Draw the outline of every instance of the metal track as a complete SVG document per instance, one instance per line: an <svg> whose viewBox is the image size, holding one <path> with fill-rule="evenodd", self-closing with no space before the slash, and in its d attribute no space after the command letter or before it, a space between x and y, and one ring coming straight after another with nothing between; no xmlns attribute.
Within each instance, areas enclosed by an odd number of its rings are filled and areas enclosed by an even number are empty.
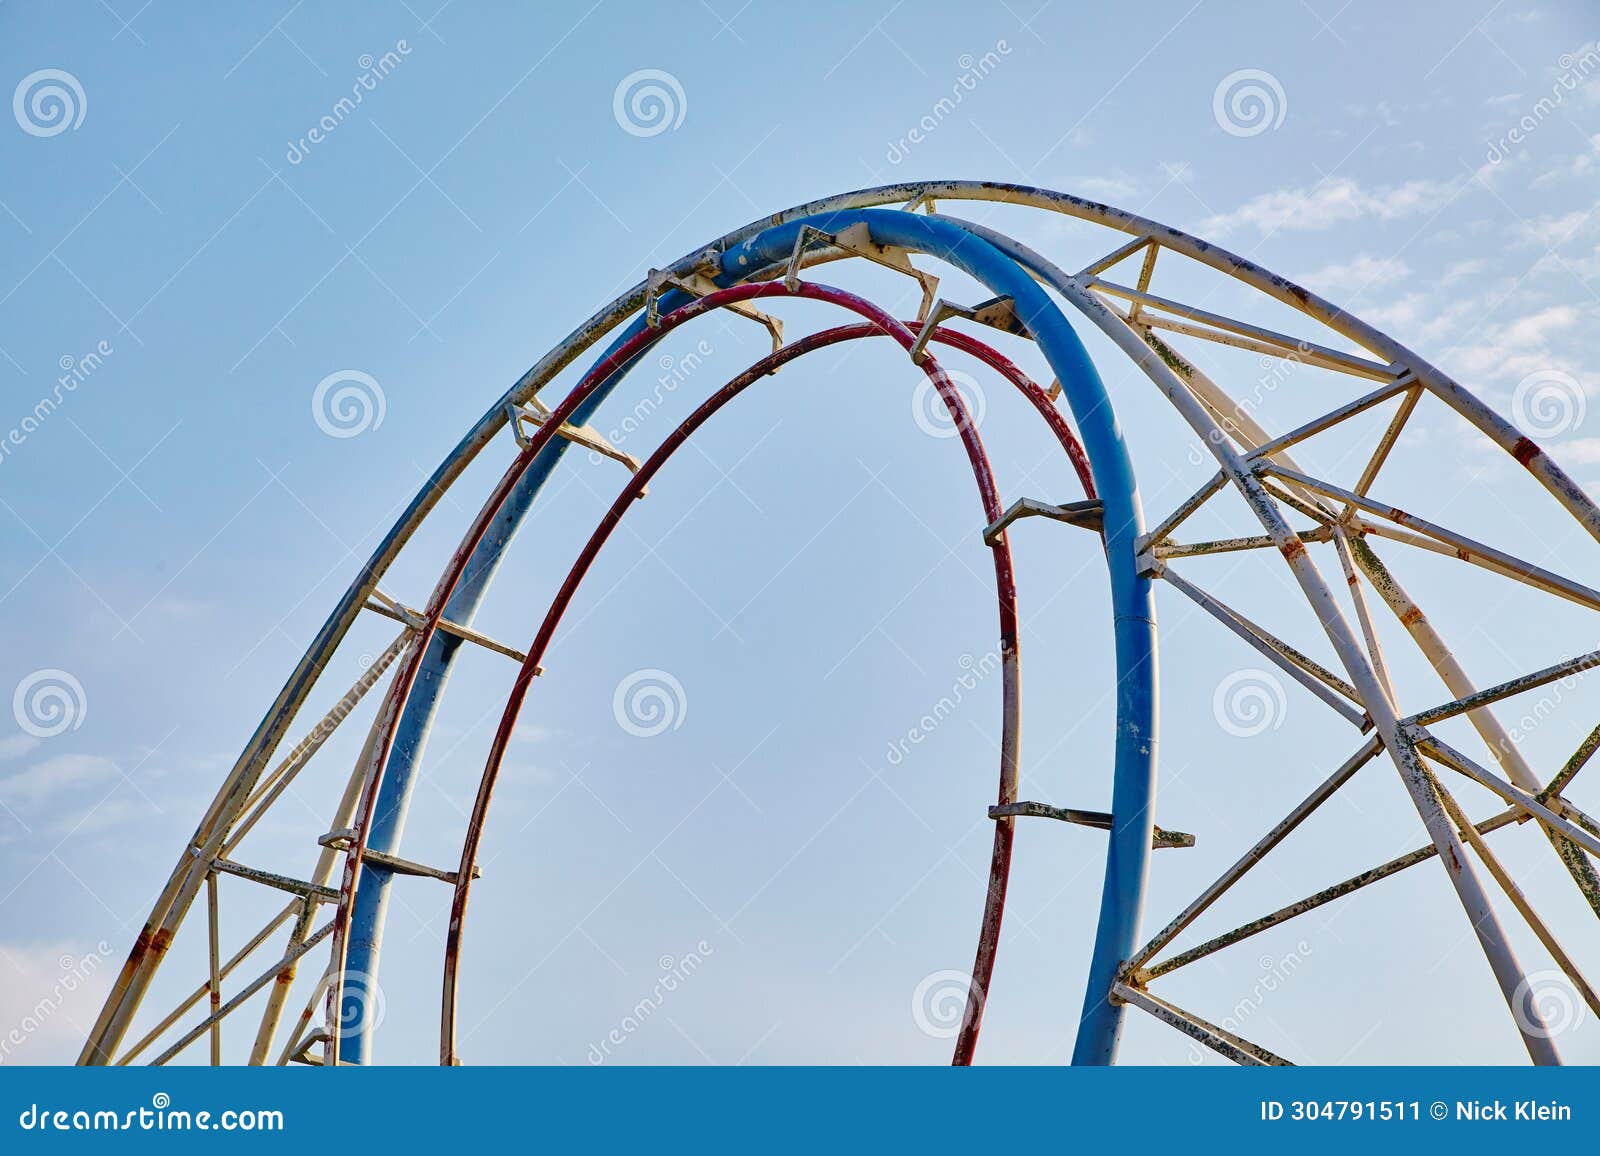
<svg viewBox="0 0 1600 1156"><path fill-rule="evenodd" d="M664 268L595 314L495 402L423 487L353 582L278 696L183 850L84 1047L81 1063L129 1063L152 1049L163 1063L203 1036L220 1063L223 1027L257 991L270 988L247 1055L251 1062L367 1063L374 1059L370 1000L379 968L384 906L397 877L452 887L441 1009L440 1060L458 1063L455 1013L465 912L502 755L555 627L603 544L662 464L725 404L786 362L829 345L881 335L899 344L948 407L979 489L982 536L994 559L1003 677L1002 740L991 869L956 1063L972 1061L998 946L1017 818L1043 817L1107 828L1107 868L1074 1062L1112 1063L1128 1005L1241 1062L1280 1062L1279 1056L1149 992L1151 981L1432 857L1441 862L1534 1062L1560 1059L1468 848L1587 1003L1595 993L1484 838L1511 823L1535 822L1590 905L1600 914L1600 826L1565 796L1599 739L1544 774L1530 766L1493 714L1496 702L1594 667L1586 655L1481 691L1374 549L1374 538L1433 552L1590 610L1600 609L1600 591L1371 495L1421 397L1435 398L1465 418L1527 471L1557 506L1600 540L1600 510L1533 442L1425 360L1317 296L1218 247L1114 208L1045 190L980 182L927 182L846 193L761 219ZM1196 603L1363 735L1355 753L1154 936L1139 939L1151 847L1185 847L1193 839L1153 826L1156 729L1154 585L1162 581ZM1118 699L1111 814L1017 800L1019 729L1017 603L1008 536L1029 515L1099 535L1110 575ZM1173 942L1362 767L1382 753L1396 767L1431 843L1175 955ZM626 466L629 475L523 651L476 631L470 623L521 521L572 443ZM476 645L519 663L453 871L401 856L405 806L421 772L428 731L460 645ZM614 449L588 420L662 336L719 310L736 312L769 328L776 349L711 396L643 462ZM1111 400L1062 306L1105 334L1149 379L1217 461L1215 477L1148 531ZM978 434L930 345L958 349L1002 376L1047 422L1084 486L1083 502L1021 494L1002 502ZM330 735L387 674L389 683L330 824L309 835L310 872L243 865L234 850L298 775L327 771L317 756ZM1234 398L1157 332L1244 349L1345 376L1362 391L1276 437L1258 419L1256 400ZM1173 569L1193 558L1245 550L1278 553L1339 663L1331 671ZM516 453L449 559L423 609L412 609L377 589L391 562L454 482L509 424ZM1132 236L1075 275L987 227L935 213L937 201L998 201L1064 213ZM1314 324L1314 341L1151 291L1162 255L1200 263L1296 310ZM363 609L402 623L401 635L270 772L301 707ZM124 1046L152 980L204 889L208 971L192 995ZM1303 470L1290 448L1385 404L1395 412L1348 485ZM865 259L915 278L923 296L918 318L902 323L857 295L805 279L808 268ZM291 894L289 905L224 962L218 932L218 875ZM1450 695L1394 687L1367 592L1403 625ZM1231 489L1261 524L1259 536L1181 543L1172 537L1193 514ZM791 296L831 304L864 319L784 343L776 310ZM956 322L1031 339L1057 378L1049 392ZM961 269L996 296L972 307L937 299L937 277L911 261L918 254ZM329 948L300 1018L278 1039L298 963L326 942ZM1511 809L1474 822L1445 785L1457 773L1501 796ZM622 325L610 346L556 406L537 396L558 373ZM1496 768L1481 765L1428 728L1457 714L1471 722ZM233 971L282 933L265 972L225 995ZM1319 549L1343 580L1330 585L1312 553ZM1110 275L1125 260L1138 267L1132 286ZM318 906L331 907L331 919L312 931Z"/></svg>

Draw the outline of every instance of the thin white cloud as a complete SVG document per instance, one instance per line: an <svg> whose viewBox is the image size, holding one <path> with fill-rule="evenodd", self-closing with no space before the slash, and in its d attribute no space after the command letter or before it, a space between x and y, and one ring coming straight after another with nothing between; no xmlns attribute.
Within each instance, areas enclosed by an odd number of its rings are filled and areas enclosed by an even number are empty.
<svg viewBox="0 0 1600 1156"><path fill-rule="evenodd" d="M72 1061L110 986L118 965L109 942L88 944L0 945L0 1064L54 1064Z"/></svg>
<svg viewBox="0 0 1600 1156"><path fill-rule="evenodd" d="M1541 172L1530 182L1530 188L1540 189L1555 185L1570 178L1587 176L1600 166L1600 134L1589 136L1589 147L1571 155L1564 164L1554 160L1546 161Z"/></svg>
<svg viewBox="0 0 1600 1156"><path fill-rule="evenodd" d="M1365 188L1354 178L1336 178L1305 188L1276 190L1256 196L1232 212L1216 215L1201 223L1202 234L1221 236L1249 226L1262 233L1283 230L1316 230L1365 219L1388 221L1435 211L1445 205L1456 194L1459 184L1422 179L1409 181L1399 185Z"/></svg>
<svg viewBox="0 0 1600 1156"><path fill-rule="evenodd" d="M1389 102L1380 100L1375 105L1355 104L1346 105L1344 110L1347 115L1355 119L1364 121L1378 118L1385 126L1392 127L1397 126L1400 122Z"/></svg>
<svg viewBox="0 0 1600 1156"><path fill-rule="evenodd" d="M1557 370L1571 374L1591 390L1583 372L1558 349L1558 342L1579 322L1579 309L1569 305L1556 305L1501 323L1484 323L1475 328L1470 338L1448 354L1446 360L1449 370L1467 383L1478 381L1515 382L1535 373Z"/></svg>
<svg viewBox="0 0 1600 1156"><path fill-rule="evenodd" d="M1570 327L1577 321L1579 314L1575 307L1568 305L1556 305L1517 319L1505 326L1503 331L1506 341L1516 348L1529 348L1543 345L1552 334Z"/></svg>
<svg viewBox="0 0 1600 1156"><path fill-rule="evenodd" d="M0 761L6 761L20 757L29 753L38 747L43 740L34 736L26 734L17 734L0 740Z"/></svg>
<svg viewBox="0 0 1600 1156"><path fill-rule="evenodd" d="M1140 195L1141 185L1130 175L1119 170L1097 176L1076 176L1067 178L1063 187L1075 194L1092 199L1113 203L1127 202Z"/></svg>
<svg viewBox="0 0 1600 1156"><path fill-rule="evenodd" d="M1362 318L1410 346L1419 350L1434 349L1441 343L1449 341L1463 323L1482 315L1482 303L1470 297L1455 295L1442 302L1437 295L1414 290L1391 302L1360 306L1359 313Z"/></svg>
<svg viewBox="0 0 1600 1156"><path fill-rule="evenodd" d="M1578 235L1586 225L1595 219L1594 209L1574 211L1562 214L1546 214L1525 219L1517 224L1518 240L1545 248L1556 248Z"/></svg>
<svg viewBox="0 0 1600 1156"><path fill-rule="evenodd" d="M1600 437L1588 437L1567 440L1548 447L1549 451L1559 462L1576 465L1588 465L1600 463Z"/></svg>
<svg viewBox="0 0 1600 1156"><path fill-rule="evenodd" d="M79 838L129 826L140 821L147 821L161 813L144 798L135 795L89 800L93 807L78 813L70 812L62 814L46 827L46 834L52 838L61 839L71 836Z"/></svg>
<svg viewBox="0 0 1600 1156"><path fill-rule="evenodd" d="M1349 261L1326 266L1308 275L1301 283L1320 293L1358 293L1392 283L1410 277L1412 271L1404 261L1397 257L1360 254Z"/></svg>
<svg viewBox="0 0 1600 1156"><path fill-rule="evenodd" d="M1480 258L1471 258L1455 262L1448 266L1438 279L1438 285L1447 286L1468 278L1477 276L1485 271L1488 267L1488 262Z"/></svg>
<svg viewBox="0 0 1600 1156"><path fill-rule="evenodd" d="M15 809L33 811L59 795L83 795L86 790L116 778L120 772L111 760L97 756L81 754L65 754L52 757L0 780L0 802ZM95 792L92 801L98 800L104 792Z"/></svg>

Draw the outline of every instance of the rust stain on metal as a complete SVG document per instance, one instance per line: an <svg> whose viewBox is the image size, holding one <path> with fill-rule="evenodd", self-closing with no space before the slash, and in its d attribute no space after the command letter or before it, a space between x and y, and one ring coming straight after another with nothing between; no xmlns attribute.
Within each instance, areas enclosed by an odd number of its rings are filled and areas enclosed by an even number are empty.
<svg viewBox="0 0 1600 1156"><path fill-rule="evenodd" d="M147 924L139 933L133 946L131 954L135 956L142 956L150 949L153 933L152 928Z"/></svg>
<svg viewBox="0 0 1600 1156"><path fill-rule="evenodd" d="M1542 455L1542 451L1539 446L1526 436L1521 436L1514 444L1510 452L1514 459L1520 464L1526 467L1531 462Z"/></svg>

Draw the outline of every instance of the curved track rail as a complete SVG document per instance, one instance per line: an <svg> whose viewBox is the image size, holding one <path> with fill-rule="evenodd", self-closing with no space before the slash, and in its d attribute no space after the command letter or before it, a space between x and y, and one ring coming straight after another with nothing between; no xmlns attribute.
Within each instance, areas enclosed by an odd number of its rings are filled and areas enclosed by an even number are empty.
<svg viewBox="0 0 1600 1156"><path fill-rule="evenodd" d="M885 335L907 351L949 409L979 488L994 562L1004 676L1000 778L990 879L956 1063L972 1061L999 936L1017 816L1085 817L1017 798L1017 606L1006 527L1019 516L1038 514L1099 529L1109 572L1116 657L1117 736L1106 869L1074 1062L1112 1062L1128 1005L1141 1008L1234 1061L1279 1063L1276 1055L1149 992L1151 980L1428 858L1441 860L1532 1060L1560 1059L1468 847L1591 1008L1600 1000L1483 837L1511 823L1536 822L1589 903L1600 915L1600 826L1564 794L1600 741L1600 727L1555 775L1537 773L1494 717L1493 703L1600 664L1598 651L1480 690L1370 544L1376 538L1443 555L1598 612L1600 591L1375 499L1370 491L1422 396L1439 399L1512 457L1590 536L1600 540L1600 510L1533 442L1424 359L1319 297L1216 246L1118 209L1044 190L976 182L931 182L866 190L804 205L744 227L658 272L591 317L489 409L424 486L352 584L279 695L181 855L86 1044L82 1063L129 1062L171 1038L154 1060L164 1063L206 1035L219 1062L221 1022L266 988L250 1061L361 1063L373 1059L368 985L376 978L388 892L397 876L428 874L453 886L441 1010L441 1060L456 1063L455 1013L463 922L481 835L506 744L550 639L594 557L652 475L719 408L787 361L838 342ZM1150 940L1138 940L1152 845L1178 845L1152 824L1157 755L1155 582L1166 580L1362 733L1355 754ZM1157 956L1363 765L1382 753L1396 766L1430 840L1426 846L1174 956ZM796 297L830 303L865 319L779 346L708 399L641 464L607 445L584 424L656 342L678 327L725 308L774 325L757 307ZM515 530L572 443L629 461L634 473L572 566L526 654L482 636L470 623ZM482 645L519 660L519 673L494 738L455 872L426 868L399 857L404 818L436 706L461 645ZM929 344L968 353L1007 380L1046 419L1092 500L1075 509L1037 502L1002 505L982 444ZM1062 307L1068 305L1143 371L1217 462L1213 479L1150 530L1109 395ZM394 674L313 869L305 879L242 867L231 852L392 665ZM1276 436L1162 335L1246 349L1363 381L1370 391ZM1327 669L1174 572L1180 558L1239 550L1277 552L1343 670ZM509 423L520 448L448 561L424 609L410 610L378 589L381 577L445 491ZM935 213L939 200L994 201L1061 212L1129 235L1131 239L1074 274L991 228ZM1317 322L1330 335L1313 342L1153 293L1157 258L1168 252L1231 278ZM309 691L363 609L397 619L402 632L323 721L269 769ZM124 1041L157 969L203 888L212 932L210 973L194 994L129 1047ZM1341 486L1301 469L1290 448L1357 415L1392 403L1396 411L1355 482ZM925 292L922 314L904 324L857 295L803 279L808 268L859 258L917 277ZM1385 664L1366 590L1393 612L1451 694L1447 702L1407 712ZM216 941L216 879L239 875L294 895L275 919L224 963ZM1262 527L1259 537L1180 544L1172 536L1200 507L1231 490ZM965 319L1031 339L1057 378L1049 395L997 351L947 324ZM282 1051L275 1046L298 962L327 941L331 955ZM995 298L972 309L933 299L935 281L911 256L941 261L985 286ZM566 366L638 313L553 410L536 396ZM1508 810L1473 823L1438 773L1461 775L1503 798ZM286 948L268 971L223 1000L228 975L287 923ZM1447 743L1429 725L1463 715L1488 747L1492 769ZM1339 600L1311 553L1331 547L1349 604ZM1139 268L1133 286L1108 277L1124 261ZM205 998L210 1012L184 1029L177 1024ZM1055 404L1057 388L1076 422L1077 436ZM312 1031L318 1000L326 1001L325 1025Z"/></svg>

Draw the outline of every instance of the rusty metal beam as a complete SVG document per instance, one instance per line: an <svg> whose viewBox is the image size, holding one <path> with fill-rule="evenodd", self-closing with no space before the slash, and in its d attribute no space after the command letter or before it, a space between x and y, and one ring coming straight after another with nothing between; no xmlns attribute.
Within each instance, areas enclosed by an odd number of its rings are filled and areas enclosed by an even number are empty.
<svg viewBox="0 0 1600 1156"><path fill-rule="evenodd" d="M1168 567L1162 566L1157 575L1188 597L1348 722L1364 730L1372 724L1363 711L1353 709L1334 694L1342 695L1359 707L1363 705L1354 687L1304 654L1181 577Z"/></svg>
<svg viewBox="0 0 1600 1156"><path fill-rule="evenodd" d="M1021 801L1013 803L991 806L987 812L991 819L1026 817L1044 818L1104 830L1113 830L1114 818L1110 813L1058 807L1035 801ZM1192 834L1167 830L1155 826L1152 842L1153 849L1194 847L1196 840Z"/></svg>
<svg viewBox="0 0 1600 1156"><path fill-rule="evenodd" d="M1428 861L1438 855L1438 847L1431 842L1253 920L1157 963L1139 970L1138 977L1143 983L1152 980L1309 912L1417 864ZM1479 833L1487 833L1521 821L1520 812L1511 808L1475 825Z"/></svg>
<svg viewBox="0 0 1600 1156"><path fill-rule="evenodd" d="M1113 989L1114 997L1141 1008L1233 1062L1247 1066L1292 1066L1291 1062L1262 1047L1186 1011L1144 990L1119 982Z"/></svg>
<svg viewBox="0 0 1600 1156"><path fill-rule="evenodd" d="M1238 860L1209 885L1161 930L1127 961L1124 972L1140 983L1162 972L1156 967L1146 967L1147 962L1164 946L1174 939L1351 778L1355 772L1383 750L1379 736L1373 735L1281 820L1270 829Z"/></svg>
<svg viewBox="0 0 1600 1156"><path fill-rule="evenodd" d="M161 1066L181 1053L186 1047L269 983L274 982L281 971L310 951L332 934L334 923L330 920L269 970L256 977L211 1015L192 1028L152 1061L153 1066Z"/></svg>

